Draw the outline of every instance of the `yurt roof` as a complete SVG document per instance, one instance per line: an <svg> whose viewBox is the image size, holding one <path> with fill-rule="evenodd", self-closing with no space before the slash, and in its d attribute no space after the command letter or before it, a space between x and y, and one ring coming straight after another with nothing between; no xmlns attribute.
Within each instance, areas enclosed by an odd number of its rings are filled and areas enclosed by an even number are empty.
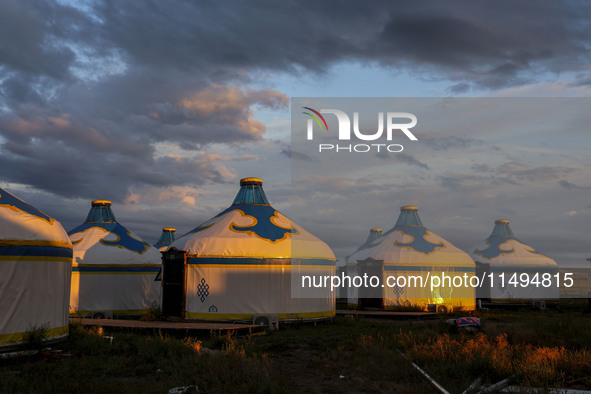
<svg viewBox="0 0 591 394"><path fill-rule="evenodd" d="M474 263L468 254L464 252L443 238L429 230L423 225L416 206L403 206L400 210L400 214L394 227L372 242L363 249L349 257L349 263L365 260L369 258L389 264L406 265L428 265L444 267L474 267Z"/></svg>
<svg viewBox="0 0 591 394"><path fill-rule="evenodd" d="M347 263L351 262L349 260L352 255L364 249L372 247L373 242L382 235L382 229L380 228L371 228L367 237L364 243L355 250L352 254L345 257L345 262Z"/></svg>
<svg viewBox="0 0 591 394"><path fill-rule="evenodd" d="M71 243L67 234L59 222L15 196L0 187L0 245L36 245L48 247L60 247L71 248Z"/></svg>
<svg viewBox="0 0 591 394"><path fill-rule="evenodd" d="M270 205L262 187L262 180L258 178L243 178L240 182L240 188L232 205L217 215L176 240L170 245L179 249L187 251L189 256L198 257L224 258L233 257L258 258L295 258L335 260L334 254L328 245L285 216Z"/></svg>
<svg viewBox="0 0 591 394"><path fill-rule="evenodd" d="M159 239L154 245L154 247L160 250L165 250L176 238L176 229L171 227L165 227L162 229L162 233Z"/></svg>
<svg viewBox="0 0 591 394"><path fill-rule="evenodd" d="M495 220L495 225L490 236L479 244L468 251L475 262L484 263L502 266L556 266L556 262L552 259L544 255L537 251L532 247L524 243L515 237L509 225L509 220L503 219Z"/></svg>
<svg viewBox="0 0 591 394"><path fill-rule="evenodd" d="M126 264L159 263L161 257L157 250L144 240L116 221L115 217L111 209L110 202L105 200L94 200L91 205L91 209L84 223L68 232L74 246L74 263L95 264Z"/></svg>

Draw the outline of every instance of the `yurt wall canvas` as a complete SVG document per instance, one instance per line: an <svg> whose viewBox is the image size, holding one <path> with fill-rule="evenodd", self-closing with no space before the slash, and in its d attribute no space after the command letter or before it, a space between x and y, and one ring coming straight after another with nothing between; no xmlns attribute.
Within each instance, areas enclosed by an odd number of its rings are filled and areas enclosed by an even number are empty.
<svg viewBox="0 0 591 394"><path fill-rule="evenodd" d="M28 330L43 329L48 339L56 339L68 335L68 311L72 257L72 245L67 234L59 222L0 188L0 285L0 350L10 348L24 340Z"/></svg>
<svg viewBox="0 0 591 394"><path fill-rule="evenodd" d="M160 305L161 284L156 279L161 267L161 256L158 250L117 222L112 212L108 201L98 200L92 202L91 210L85 222L69 232L73 244L74 254L70 303L71 313L78 315L87 315L111 313L115 315L135 315L145 313L149 308Z"/></svg>

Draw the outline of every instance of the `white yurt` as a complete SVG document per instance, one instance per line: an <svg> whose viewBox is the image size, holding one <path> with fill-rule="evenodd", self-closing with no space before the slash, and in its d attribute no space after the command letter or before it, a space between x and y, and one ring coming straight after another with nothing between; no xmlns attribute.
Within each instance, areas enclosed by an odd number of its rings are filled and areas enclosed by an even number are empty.
<svg viewBox="0 0 591 394"><path fill-rule="evenodd" d="M374 241L382 235L382 228L372 228L369 232L368 236L364 243L355 250L354 254L366 248L371 246ZM350 306L354 306L358 305L358 288L351 286L344 286L346 290L347 294L347 302ZM345 259L347 276L351 278L357 276L358 272L358 266L356 261L351 261L350 259L351 255L347 255Z"/></svg>
<svg viewBox="0 0 591 394"><path fill-rule="evenodd" d="M416 306L422 309L442 312L461 309L466 310L475 310L475 293L473 288L453 285L470 279L475 274L475 265L469 255L425 227L420 220L417 206L403 206L398 219L394 227L349 257L349 262L358 263L358 275L381 276L384 287L371 288L361 287L359 291L359 306L364 307L375 307L388 308L398 306ZM437 285L433 278L438 277L442 285L431 288L431 284ZM389 277L400 278L393 281Z"/></svg>
<svg viewBox="0 0 591 394"><path fill-rule="evenodd" d="M47 339L58 339L68 335L68 311L72 257L72 245L67 234L59 222L0 188L0 312L0 351L9 349L27 339L27 330L44 329Z"/></svg>
<svg viewBox="0 0 591 394"><path fill-rule="evenodd" d="M162 229L162 233L159 239L156 244L152 245L161 252L166 250L169 246L176 238L176 229L171 227L165 227Z"/></svg>
<svg viewBox="0 0 591 394"><path fill-rule="evenodd" d="M95 200L84 223L69 232L73 247L73 260L70 305L70 314L98 317L110 317L114 315L137 315L145 313L149 308L160 305L161 284L157 277L161 267L161 255L158 250L117 222L111 208L111 201Z"/></svg>
<svg viewBox="0 0 591 394"><path fill-rule="evenodd" d="M174 241L163 259L163 307L169 305L169 268L167 257L174 258L177 250L186 252L186 271L180 279L173 280L171 294L175 291L177 284L187 284L181 297L182 308L180 316L192 319L234 320L256 320L256 315L269 315L280 320L317 319L332 317L335 313L335 295L330 286L315 290L313 298L308 298L310 294L298 284L297 276L309 273L315 275L335 275L335 257L329 246L273 208L268 201L259 178L245 178L240 180L240 189L232 205L211 219Z"/></svg>
<svg viewBox="0 0 591 394"><path fill-rule="evenodd" d="M495 221L495 226L490 236L479 244L468 251L477 266L477 272L481 277L483 273L488 280L483 287L477 291L478 298L501 300L516 300L549 299L559 298L559 289L554 278L551 281L553 285L546 287L541 283L543 274L552 275L558 274L558 266L554 260L538 252L532 247L522 242L515 237L509 225L509 220L501 219ZM540 284L531 284L522 288L520 274L522 273ZM508 283L514 275L519 284L517 287ZM488 279L491 272L493 283ZM500 280L502 273L505 280ZM534 279L537 273L537 280Z"/></svg>

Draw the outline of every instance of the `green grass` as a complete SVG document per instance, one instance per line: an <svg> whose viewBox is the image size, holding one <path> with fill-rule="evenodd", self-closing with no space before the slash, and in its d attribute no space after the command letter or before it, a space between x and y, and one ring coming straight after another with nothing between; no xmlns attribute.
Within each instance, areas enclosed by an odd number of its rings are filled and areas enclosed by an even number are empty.
<svg viewBox="0 0 591 394"><path fill-rule="evenodd" d="M287 393L310 392L434 392L431 388L398 352L399 349L451 392L462 392L475 378L482 377L487 385L514 375L517 384L529 387L568 387L568 381L577 381L572 388L591 389L591 315L575 311L525 311L492 311L471 313L482 318L483 330L477 333L457 332L445 323L449 315L430 321L398 321L350 317L340 317L315 326L311 324L281 325L280 331L238 338L231 335L213 336L203 340L153 335L140 335L121 331L106 333L98 328L88 328L72 325L70 338L56 346L71 356L53 358L40 355L0 361L0 392L38 393L53 392L118 393L129 392L162 393L174 387L196 385L201 392ZM106 335L114 336L112 345Z"/></svg>
<svg viewBox="0 0 591 394"><path fill-rule="evenodd" d="M146 336L122 333L114 334L112 345L101 329L89 329L78 326L71 326L70 338L58 346L71 357L59 357L53 360L37 356L0 361L0 391L20 393L92 393L96 392L109 393L166 393L170 388L196 384L201 392L265 392L270 393L284 391L284 383L270 367L268 360L263 357L245 357L240 347L224 348L218 352L206 353L201 350L201 342L192 338L178 339L165 336Z"/></svg>

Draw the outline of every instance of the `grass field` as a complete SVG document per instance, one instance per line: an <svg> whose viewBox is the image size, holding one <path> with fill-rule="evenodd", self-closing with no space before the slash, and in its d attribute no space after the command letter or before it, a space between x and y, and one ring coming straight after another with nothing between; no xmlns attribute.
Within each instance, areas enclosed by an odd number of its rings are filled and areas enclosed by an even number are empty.
<svg viewBox="0 0 591 394"><path fill-rule="evenodd" d="M314 326L310 324L281 325L280 331L248 337L216 336L203 339L133 334L125 332L105 332L101 329L72 326L69 339L52 347L63 352L0 360L0 391L10 393L80 392L89 393L166 393L170 388L191 385L197 386L200 392L261 392L265 393L328 392L433 392L433 388L416 372L398 351L402 352L451 392L461 392L479 376L488 385L513 375L515 384L527 387L561 387L591 389L591 315L578 311L539 311L523 310L515 312L501 311L473 312L482 319L483 331L474 333L456 332L445 323L447 315L438 320L412 321L342 317ZM39 346L35 339L30 346Z"/></svg>

